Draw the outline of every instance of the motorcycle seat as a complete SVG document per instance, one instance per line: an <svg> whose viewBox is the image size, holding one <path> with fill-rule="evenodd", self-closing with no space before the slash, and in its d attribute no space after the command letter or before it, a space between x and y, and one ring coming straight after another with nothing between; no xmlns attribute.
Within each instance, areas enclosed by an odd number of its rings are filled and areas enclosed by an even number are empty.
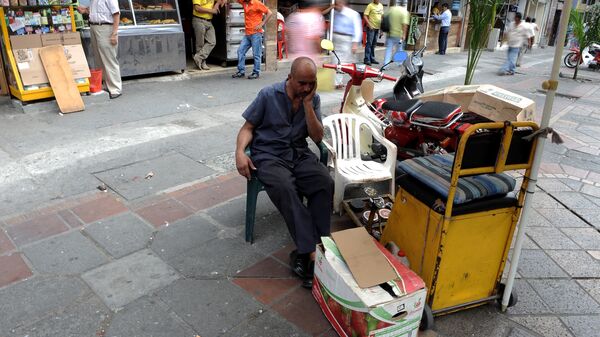
<svg viewBox="0 0 600 337"><path fill-rule="evenodd" d="M460 105L453 104L449 103L432 101L428 101L423 103L415 113L417 115L420 117L424 117L437 119L444 120L450 116L453 115L461 109Z"/></svg>
<svg viewBox="0 0 600 337"><path fill-rule="evenodd" d="M406 114L410 114L416 110L423 105L422 101L418 99L413 99L409 100L405 100L401 101L393 100L389 100L382 105L382 109L392 111L396 111L405 112Z"/></svg>

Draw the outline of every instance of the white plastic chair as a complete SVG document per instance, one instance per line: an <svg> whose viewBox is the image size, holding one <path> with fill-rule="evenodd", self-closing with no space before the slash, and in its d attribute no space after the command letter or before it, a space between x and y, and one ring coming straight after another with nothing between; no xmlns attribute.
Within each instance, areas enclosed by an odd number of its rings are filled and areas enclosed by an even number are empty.
<svg viewBox="0 0 600 337"><path fill-rule="evenodd" d="M390 180L390 193L393 199L395 195L395 168L397 149L395 145L380 135L372 124L366 118L353 114L335 114L324 118L323 125L330 131L332 144L323 139L323 143L332 154L331 158L335 174L334 211L341 214L341 204L343 200L346 185L370 182L374 182ZM361 131L369 131L373 137L387 148L387 159L383 164L375 161L362 161L360 151Z"/></svg>

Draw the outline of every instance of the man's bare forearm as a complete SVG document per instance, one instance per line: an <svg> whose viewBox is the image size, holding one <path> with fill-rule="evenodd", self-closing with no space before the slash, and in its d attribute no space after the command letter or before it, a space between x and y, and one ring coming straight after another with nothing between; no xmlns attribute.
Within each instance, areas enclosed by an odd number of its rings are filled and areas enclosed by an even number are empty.
<svg viewBox="0 0 600 337"><path fill-rule="evenodd" d="M249 125L250 125L247 121L242 127L239 132L237 137L236 146L236 154L243 154L245 150L248 146L252 140L253 136L252 129Z"/></svg>
<svg viewBox="0 0 600 337"><path fill-rule="evenodd" d="M316 113L313 108L312 104L305 104L305 115L308 132L310 137L315 143L319 143L323 140L324 130L323 126L316 116Z"/></svg>

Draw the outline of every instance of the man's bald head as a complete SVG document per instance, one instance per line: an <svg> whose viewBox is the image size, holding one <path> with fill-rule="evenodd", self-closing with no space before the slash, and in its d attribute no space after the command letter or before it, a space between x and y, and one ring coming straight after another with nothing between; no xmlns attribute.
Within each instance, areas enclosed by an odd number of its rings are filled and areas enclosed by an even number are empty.
<svg viewBox="0 0 600 337"><path fill-rule="evenodd" d="M298 98L302 98L309 94L316 86L317 78L317 69L313 60L307 57L297 57L292 64L290 74L288 75L287 88L288 94L291 99Z"/></svg>
<svg viewBox="0 0 600 337"><path fill-rule="evenodd" d="M304 57L299 57L294 60L291 67L290 76L295 77L301 75L299 74L306 75L312 74L316 75L317 70L316 65L312 59L302 56Z"/></svg>

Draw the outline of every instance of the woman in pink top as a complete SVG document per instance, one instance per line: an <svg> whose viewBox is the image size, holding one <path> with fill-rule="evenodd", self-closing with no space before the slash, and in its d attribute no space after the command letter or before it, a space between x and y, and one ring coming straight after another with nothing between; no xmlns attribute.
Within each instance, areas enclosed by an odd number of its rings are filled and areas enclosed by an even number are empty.
<svg viewBox="0 0 600 337"><path fill-rule="evenodd" d="M324 32L324 20L320 10L316 7L311 5L309 0L301 0L298 4L298 10L290 15L286 20L285 26L289 56L292 60L300 56L305 56L310 58L318 65L320 65L319 58L321 51L320 42Z"/></svg>

